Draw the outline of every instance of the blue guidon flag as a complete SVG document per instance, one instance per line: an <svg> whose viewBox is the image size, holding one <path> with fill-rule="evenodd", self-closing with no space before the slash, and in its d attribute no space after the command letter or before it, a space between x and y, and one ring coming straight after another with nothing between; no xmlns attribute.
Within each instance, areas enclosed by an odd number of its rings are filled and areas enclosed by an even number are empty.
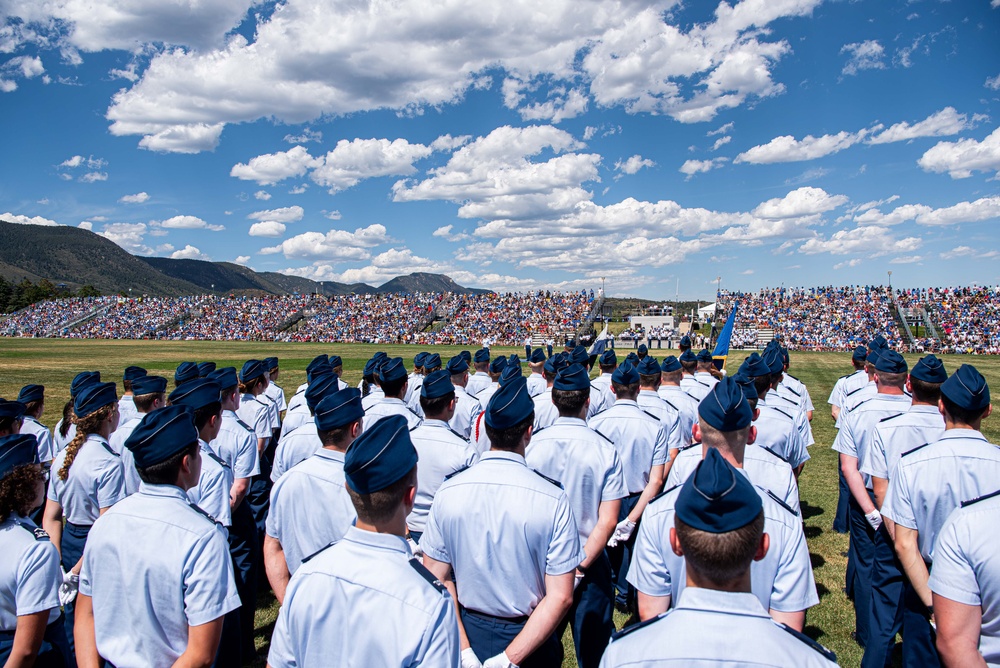
<svg viewBox="0 0 1000 668"><path fill-rule="evenodd" d="M724 370L726 366L736 315L738 307L738 301L734 301L732 310L726 321L718 338L713 354L713 362L718 370Z"/></svg>

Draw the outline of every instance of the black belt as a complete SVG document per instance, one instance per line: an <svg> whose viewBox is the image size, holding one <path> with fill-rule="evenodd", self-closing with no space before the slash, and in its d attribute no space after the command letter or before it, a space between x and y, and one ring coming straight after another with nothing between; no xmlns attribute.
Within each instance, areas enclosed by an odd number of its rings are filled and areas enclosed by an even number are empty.
<svg viewBox="0 0 1000 668"><path fill-rule="evenodd" d="M627 500L636 499L640 497L643 492L641 490L640 492L632 493L628 494L625 498Z"/></svg>
<svg viewBox="0 0 1000 668"><path fill-rule="evenodd" d="M473 610L463 606L462 610L468 614L484 619L494 621L499 621L512 624L523 624L527 622L529 618L527 615L516 617L503 617L489 614Z"/></svg>

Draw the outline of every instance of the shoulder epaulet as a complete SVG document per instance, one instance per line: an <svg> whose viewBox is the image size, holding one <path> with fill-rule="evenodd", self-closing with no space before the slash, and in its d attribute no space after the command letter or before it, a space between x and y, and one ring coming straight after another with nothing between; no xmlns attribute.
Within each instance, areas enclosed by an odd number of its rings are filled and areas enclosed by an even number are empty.
<svg viewBox="0 0 1000 668"><path fill-rule="evenodd" d="M847 374L840 377L838 380L845 379L850 377L854 375L852 372L851 374Z"/></svg>
<svg viewBox="0 0 1000 668"><path fill-rule="evenodd" d="M303 390L299 390L294 393L293 398L298 396L306 391L305 389L301 389Z"/></svg>
<svg viewBox="0 0 1000 668"><path fill-rule="evenodd" d="M685 390L682 390L689 398L696 402L700 403L700 400L696 397Z"/></svg>
<svg viewBox="0 0 1000 668"><path fill-rule="evenodd" d="M15 521L16 525L31 533L32 533L36 541L40 541L44 540L46 541L50 540L48 533L42 528L35 526L33 527L19 521Z"/></svg>
<svg viewBox="0 0 1000 668"><path fill-rule="evenodd" d="M783 375L791 378L794 380L801 382L798 378L786 372L785 371Z"/></svg>
<svg viewBox="0 0 1000 668"><path fill-rule="evenodd" d="M549 427L543 427L539 429L533 431L533 435L536 435L548 428Z"/></svg>
<svg viewBox="0 0 1000 668"><path fill-rule="evenodd" d="M221 526L221 524L212 516L200 507L193 503L188 503L188 506L196 512L215 524Z"/></svg>
<svg viewBox="0 0 1000 668"><path fill-rule="evenodd" d="M930 444L926 443L924 444L916 447L906 452L902 453L901 457L904 457L920 450Z"/></svg>
<svg viewBox="0 0 1000 668"><path fill-rule="evenodd" d="M699 380L695 378L694 381L707 388L711 388L711 385L710 385Z"/></svg>
<svg viewBox="0 0 1000 668"><path fill-rule="evenodd" d="M678 448L678 452L683 452L692 448L696 446L699 446L703 444L699 442L694 442L685 445Z"/></svg>
<svg viewBox="0 0 1000 668"><path fill-rule="evenodd" d="M660 421L659 417L643 409L641 409L643 413L644 413L655 420Z"/></svg>
<svg viewBox="0 0 1000 668"><path fill-rule="evenodd" d="M259 395L254 397L254 401L266 407L270 404L266 403L259 398L261 396L265 396L263 395Z"/></svg>
<svg viewBox="0 0 1000 668"><path fill-rule="evenodd" d="M429 583L439 592L444 593L446 589L445 585L438 580L434 575L415 558L411 558L409 561L411 567L425 580Z"/></svg>
<svg viewBox="0 0 1000 668"><path fill-rule="evenodd" d="M224 460L218 456L213 452L207 450L203 452L208 455L211 459L218 463L218 464L224 468L229 468L229 464Z"/></svg>
<svg viewBox="0 0 1000 668"><path fill-rule="evenodd" d="M301 561L301 563L305 563L312 559L336 543L336 541L332 541L326 545L315 552L305 557Z"/></svg>
<svg viewBox="0 0 1000 668"><path fill-rule="evenodd" d="M537 475L556 486L561 489L565 489L561 482L547 476L537 470L532 469Z"/></svg>
<svg viewBox="0 0 1000 668"><path fill-rule="evenodd" d="M423 420L419 420L414 426L410 427L409 430L411 432L413 431L423 424Z"/></svg>
<svg viewBox="0 0 1000 668"><path fill-rule="evenodd" d="M467 470L470 466L465 466L445 476L444 479L446 481L450 479Z"/></svg>
<svg viewBox="0 0 1000 668"><path fill-rule="evenodd" d="M463 441L467 443L469 442L469 439L468 439L458 432L453 429L449 426L448 430L454 435L459 438Z"/></svg>
<svg viewBox="0 0 1000 668"><path fill-rule="evenodd" d="M787 458L784 457L770 448L764 446L760 446L760 449L772 455L777 458L783 462L790 464Z"/></svg>
<svg viewBox="0 0 1000 668"><path fill-rule="evenodd" d="M682 486L682 482L678 484L673 486L666 489L652 498L649 503L652 503L676 489Z"/></svg>
<svg viewBox="0 0 1000 668"><path fill-rule="evenodd" d="M758 489L765 491L768 496L775 502L789 512L794 516L798 517L799 513L791 507L783 500L773 493L771 490L758 486Z"/></svg>
<svg viewBox="0 0 1000 668"><path fill-rule="evenodd" d="M120 454L113 449L108 443L102 440L101 443L104 448L107 452L115 457L120 457Z"/></svg>
<svg viewBox="0 0 1000 668"><path fill-rule="evenodd" d="M793 394L797 397L801 398L801 394L790 387L786 385L782 388Z"/></svg>
<svg viewBox="0 0 1000 668"><path fill-rule="evenodd" d="M774 622L774 624L794 637L798 640L824 656L828 660L836 663L837 659L836 654L819 643L800 632L793 629L782 623Z"/></svg>
<svg viewBox="0 0 1000 668"><path fill-rule="evenodd" d="M852 411L856 410L859 407L866 403L867 403L872 400L873 397L869 397L865 399L852 406L849 410Z"/></svg>
<svg viewBox="0 0 1000 668"><path fill-rule="evenodd" d="M960 504L962 508L972 505L981 501L995 497L1000 495L1000 490L998 490L993 492L970 500L964 501Z"/></svg>
<svg viewBox="0 0 1000 668"><path fill-rule="evenodd" d="M667 611L647 620L633 624L622 629L621 631L613 632L612 637L612 642L638 630L646 627L658 621L662 618L670 614L672 610Z"/></svg>
<svg viewBox="0 0 1000 668"><path fill-rule="evenodd" d="M860 387L850 391L845 394L846 397L849 397L856 393L860 391L866 387L866 385Z"/></svg>
<svg viewBox="0 0 1000 668"><path fill-rule="evenodd" d="M680 412L679 410L673 403L666 399L662 397L660 397L666 404L676 411Z"/></svg>
<svg viewBox="0 0 1000 668"><path fill-rule="evenodd" d="M772 406L771 407L772 409L794 421L796 419L791 415L790 415L786 412L776 407Z"/></svg>
<svg viewBox="0 0 1000 668"><path fill-rule="evenodd" d="M238 416L236 419L237 424L238 424L246 430L246 431L251 432L253 431L251 427L240 419Z"/></svg>
<svg viewBox="0 0 1000 668"><path fill-rule="evenodd" d="M614 445L614 442L607 436L598 430L594 429L592 430L603 438L608 442Z"/></svg>
<svg viewBox="0 0 1000 668"><path fill-rule="evenodd" d="M893 419L900 416L901 415L903 415L903 413L898 413L883 418L879 420L880 423L883 422Z"/></svg>

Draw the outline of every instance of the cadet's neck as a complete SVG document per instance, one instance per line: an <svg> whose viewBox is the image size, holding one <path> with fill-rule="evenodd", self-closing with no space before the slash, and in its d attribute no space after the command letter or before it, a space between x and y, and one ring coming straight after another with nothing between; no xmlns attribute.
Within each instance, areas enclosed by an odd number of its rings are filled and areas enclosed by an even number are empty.
<svg viewBox="0 0 1000 668"><path fill-rule="evenodd" d="M734 447L727 444L718 445L702 443L703 457L707 456L708 448L713 447L722 455L725 460L738 469L742 469L745 455L745 445Z"/></svg>
<svg viewBox="0 0 1000 668"><path fill-rule="evenodd" d="M688 587L702 588L726 592L743 593L751 593L751 576L749 567L741 576L725 582L715 582L703 577L688 565L686 569L686 581Z"/></svg>
<svg viewBox="0 0 1000 668"><path fill-rule="evenodd" d="M370 524L358 518L355 526L359 529L373 533L388 534L403 537L406 535L406 513L401 512L403 506L400 506L400 512L398 512L390 519L384 522L374 523Z"/></svg>

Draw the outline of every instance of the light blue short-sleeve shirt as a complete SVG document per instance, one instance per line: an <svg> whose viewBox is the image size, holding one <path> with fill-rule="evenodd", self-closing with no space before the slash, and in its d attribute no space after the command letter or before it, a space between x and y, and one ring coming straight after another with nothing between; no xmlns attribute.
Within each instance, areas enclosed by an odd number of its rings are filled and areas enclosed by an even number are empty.
<svg viewBox="0 0 1000 668"><path fill-rule="evenodd" d="M54 443L52 433L48 428L30 416L25 416L20 431L23 434L30 434L35 436L37 440L37 448L40 462L44 463L49 462L54 459L57 454Z"/></svg>
<svg viewBox="0 0 1000 668"><path fill-rule="evenodd" d="M888 480L903 454L918 447L938 440L944 434L945 428L944 420L937 406L923 405L912 405L907 412L882 418L876 425L869 445L860 461L860 471L866 475Z"/></svg>
<svg viewBox="0 0 1000 668"><path fill-rule="evenodd" d="M284 436L279 442L275 451L274 460L270 477L274 483L286 472L299 463L312 455L322 448L323 444L319 437L315 421L311 420Z"/></svg>
<svg viewBox="0 0 1000 668"><path fill-rule="evenodd" d="M12 632L16 630L18 616L26 616L49 610L49 623L56 620L60 614L58 590L63 581L59 554L54 545L50 543L47 534L30 520L13 512L9 517L0 524L0 551L4 556L0 561L0 631Z"/></svg>
<svg viewBox="0 0 1000 668"><path fill-rule="evenodd" d="M213 452L225 461L231 468L234 479L250 478L259 474L259 454L257 448L257 439L252 429L246 423L239 419L235 412L228 410L224 410L222 416L222 422L218 436L209 445Z"/></svg>
<svg viewBox="0 0 1000 668"><path fill-rule="evenodd" d="M666 429L661 421L641 409L635 401L618 399L613 406L590 419L589 426L614 443L621 460L626 489L630 495L641 493L649 481L652 467L665 464L669 459L669 447Z"/></svg>
<svg viewBox="0 0 1000 668"><path fill-rule="evenodd" d="M90 433L80 448L69 470L66 480L61 480L58 474L65 460L66 450L60 451L53 463L47 498L57 502L62 506L63 514L67 521L77 525L91 526L100 514L100 509L111 507L126 496L123 468L119 457L104 438Z"/></svg>
<svg viewBox="0 0 1000 668"><path fill-rule="evenodd" d="M230 503L230 493L233 482L232 472L227 463L215 454L204 441L199 440L202 458L201 472L198 484L187 491L188 498L217 522L227 528L232 525Z"/></svg>
<svg viewBox="0 0 1000 668"><path fill-rule="evenodd" d="M479 453L470 443L450 428L447 422L428 419L409 434L418 455L417 478L417 492L413 508L407 519L407 525L410 531L423 532L428 514L437 491L445 479L473 465L478 461Z"/></svg>

